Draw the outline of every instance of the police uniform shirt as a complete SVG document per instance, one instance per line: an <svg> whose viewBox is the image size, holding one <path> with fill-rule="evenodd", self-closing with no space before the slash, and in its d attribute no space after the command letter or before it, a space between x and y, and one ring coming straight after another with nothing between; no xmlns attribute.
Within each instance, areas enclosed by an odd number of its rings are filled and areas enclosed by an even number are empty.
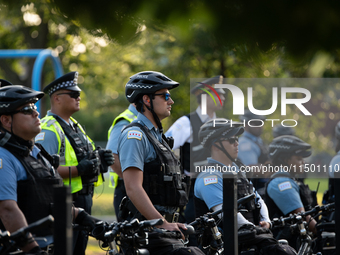
<svg viewBox="0 0 340 255"><path fill-rule="evenodd" d="M17 182L23 180L27 180L27 174L25 169L19 160L11 153L6 149L0 146L0 171L1 175L0 182L0 200L12 200L17 201ZM32 151L30 153L35 159L37 156L40 151L39 147L34 146Z"/></svg>
<svg viewBox="0 0 340 255"><path fill-rule="evenodd" d="M155 159L157 155L153 146L148 139L142 130L139 127L135 126L134 127L130 127L124 130L120 136L118 142L118 152L121 165L122 172L130 167L135 167L143 171L144 169L144 163L147 163ZM131 123L138 122L141 124L146 126L155 137L160 141L162 140L161 134L159 130L155 128L149 119L142 114L138 112L137 119Z"/></svg>
<svg viewBox="0 0 340 255"><path fill-rule="evenodd" d="M196 197L204 201L209 209L210 211L215 206L219 205L223 203L223 177L221 171L208 171L206 172L201 172L198 176L195 183L194 189L194 193ZM269 217L267 208L263 200L259 194L254 190L255 194L258 201L261 205L261 210L260 212L261 216L261 220L268 222L271 222ZM247 220L241 213L237 213L238 229L245 224L253 224ZM223 166L223 164L211 158L208 158L208 164L218 164ZM239 169L237 165L233 163L233 167L239 172Z"/></svg>
<svg viewBox="0 0 340 255"><path fill-rule="evenodd" d="M136 127L129 127L123 131L119 138L118 145L118 152L121 165L122 172L124 172L127 168L131 167L135 167L143 171L144 171L144 163L147 163L155 159L157 155L153 146L149 141L145 134L140 128L135 126ZM162 136L158 129L154 127L150 120L140 113L138 113L137 117L138 118L131 123L138 122L146 127L150 130L151 134L155 137L160 141L162 140ZM154 205L157 210L161 212L174 213L177 209L177 207L168 207L164 206Z"/></svg>
<svg viewBox="0 0 340 255"><path fill-rule="evenodd" d="M299 187L297 183L293 179L286 177L278 177L271 180L267 188L267 193L269 196L283 213L285 215L286 215L295 210L299 208L304 207L300 198ZM289 176L289 174L286 175ZM275 177L275 175L272 176Z"/></svg>
<svg viewBox="0 0 340 255"><path fill-rule="evenodd" d="M334 172L339 172L340 170L340 150L332 159L329 165L329 176L330 178L334 178Z"/></svg>
<svg viewBox="0 0 340 255"><path fill-rule="evenodd" d="M110 137L106 146L106 149L110 149L114 154L118 154L118 141L119 137L121 134L121 132L125 127L126 126L130 124L130 122L123 118L116 122L116 123L112 129L110 135ZM133 114L137 116L138 115L138 111L136 109L133 105L130 105L128 108Z"/></svg>
<svg viewBox="0 0 340 255"><path fill-rule="evenodd" d="M258 158L259 158L261 154L261 150L259 146L256 143L262 144L263 142L261 138L257 137L246 131L245 131L241 137L239 139L239 150L238 157L244 165L251 165L258 164Z"/></svg>
<svg viewBox="0 0 340 255"><path fill-rule="evenodd" d="M185 144L186 142L191 143L193 140L192 135L192 131L190 119L186 116L182 116L171 126L165 134L166 137L172 136L174 139L174 143L173 150L177 149ZM215 112L213 118L208 117L210 116L208 115L202 115L200 105L196 110L196 112L203 123L204 123L212 119L217 118Z"/></svg>
<svg viewBox="0 0 340 255"><path fill-rule="evenodd" d="M41 144L48 153L52 155L55 154L59 154L59 149L58 151L59 145L58 139L56 133L50 130L42 129L42 131L36 136L35 141L36 142ZM49 111L47 112L47 116L59 116ZM61 118L65 123L69 125L73 128L72 125L71 125ZM92 147L92 145L89 141L89 147ZM65 139L68 139L66 135L65 134ZM71 119L70 122L72 122ZM86 140L88 139L86 138L85 138ZM83 134L81 131L80 132Z"/></svg>

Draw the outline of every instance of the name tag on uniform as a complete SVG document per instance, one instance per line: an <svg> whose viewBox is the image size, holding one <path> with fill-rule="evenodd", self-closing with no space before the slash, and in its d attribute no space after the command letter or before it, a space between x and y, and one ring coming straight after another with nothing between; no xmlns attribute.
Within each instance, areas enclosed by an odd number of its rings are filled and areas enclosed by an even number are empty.
<svg viewBox="0 0 340 255"><path fill-rule="evenodd" d="M36 136L35 141L44 140L45 132L42 132L40 133Z"/></svg>
<svg viewBox="0 0 340 255"><path fill-rule="evenodd" d="M0 159L0 168L1 170L3 166L2 163L2 159Z"/></svg>
<svg viewBox="0 0 340 255"><path fill-rule="evenodd" d="M210 176L205 178L204 179L204 184L206 185L218 183L218 179L217 176Z"/></svg>
<svg viewBox="0 0 340 255"><path fill-rule="evenodd" d="M127 139L134 139L141 140L142 138L142 133L140 131L132 130L130 131L128 131L127 135Z"/></svg>
<svg viewBox="0 0 340 255"><path fill-rule="evenodd" d="M293 188L292 187L290 182L288 181L281 183L277 186L279 187L280 191L284 191L285 190Z"/></svg>

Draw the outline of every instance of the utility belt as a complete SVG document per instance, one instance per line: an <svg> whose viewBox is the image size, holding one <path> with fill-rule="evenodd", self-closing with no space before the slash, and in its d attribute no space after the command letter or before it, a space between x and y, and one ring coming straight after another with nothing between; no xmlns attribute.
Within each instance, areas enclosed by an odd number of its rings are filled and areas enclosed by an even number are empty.
<svg viewBox="0 0 340 255"><path fill-rule="evenodd" d="M165 220L169 222L169 223L173 223L178 222L179 218L179 213L175 212L177 213L169 214L162 214Z"/></svg>
<svg viewBox="0 0 340 255"><path fill-rule="evenodd" d="M119 208L119 218L123 219L124 220L129 220L137 218L140 221L146 220L146 219L136 208L131 201L126 195L122 200L120 205ZM178 222L179 218L179 213L175 212L176 213L168 213L160 212L161 215L169 222Z"/></svg>
<svg viewBox="0 0 340 255"><path fill-rule="evenodd" d="M91 196L94 192L94 184L83 184L83 186L82 190L81 190L78 192L76 193L79 195L87 195L91 194Z"/></svg>

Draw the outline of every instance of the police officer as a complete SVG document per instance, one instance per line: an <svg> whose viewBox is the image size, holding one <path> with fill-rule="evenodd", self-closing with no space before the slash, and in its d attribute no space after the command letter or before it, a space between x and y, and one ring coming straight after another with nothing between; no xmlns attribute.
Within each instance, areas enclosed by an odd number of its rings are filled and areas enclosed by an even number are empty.
<svg viewBox="0 0 340 255"><path fill-rule="evenodd" d="M162 120L170 115L171 109L174 102L171 98L170 90L177 87L180 84L170 79L161 73L152 71L143 71L132 76L126 85L125 90L126 97L130 103L135 103L138 112L137 119L125 128L119 138L118 147L118 152L126 190L129 200L123 200L121 206L121 212L128 209L129 213L135 218L151 220L161 218L165 221L159 227L166 230L175 231L186 228L184 224L176 223L176 211L179 206L183 206L188 202L187 193L186 182L183 182L180 168L180 164L167 143L167 138L163 135ZM161 242L151 238L147 247L151 254L178 254L182 254L184 247L181 241L161 238ZM197 248L190 248L192 254L202 254ZM174 249L175 246L182 249Z"/></svg>
<svg viewBox="0 0 340 255"><path fill-rule="evenodd" d="M252 184L246 177L239 167L244 165L237 159L238 153L238 136L242 134L244 130L240 123L234 123L231 125L226 119L218 118L206 122L200 129L199 134L199 138L203 147L211 150L211 157L208 158L208 163L206 166L202 165L207 170L209 165L214 169L226 169L222 171L232 170L238 173L237 189L238 191L238 199L253 193L254 189ZM221 171L215 171L211 172L208 170L200 173L197 178L195 185L195 205L197 217L209 211L216 211L222 209L223 197L223 181ZM266 206L260 195L256 193L257 197L258 209L260 206L261 210L256 212L255 202L249 203L247 212L238 213L238 226L239 228L246 224L254 225L255 224L269 229L271 223Z"/></svg>
<svg viewBox="0 0 340 255"><path fill-rule="evenodd" d="M246 108L244 115L240 116L240 120L243 124L245 128L244 134L240 137L239 146L239 158L242 163L248 166L253 166L255 171L252 172L252 176L249 176L254 184L254 186L262 196L264 192L264 186L268 179L266 175L262 174L261 169L261 165L268 164L269 162L268 154L268 150L261 137L260 137L263 131L263 128L265 117L261 115L256 115L247 109Z"/></svg>
<svg viewBox="0 0 340 255"><path fill-rule="evenodd" d="M292 213L297 213L309 210L316 204L316 200L313 196L308 186L297 180L287 169L291 169L297 173L303 173L304 169L304 158L311 156L311 145L307 143L295 136L287 135L276 137L269 145L269 153L273 166L277 166L281 167L281 171L272 175L272 179L266 185L266 201L270 214L270 218L278 218L281 216L287 216ZM287 239L292 246L297 248L296 245L296 236L291 235L289 227L276 231L273 232L277 239ZM307 215L306 219L309 224L309 229L314 232L316 232L315 224L317 223Z"/></svg>
<svg viewBox="0 0 340 255"><path fill-rule="evenodd" d="M51 104L51 109L42 120L42 131L36 136L35 141L43 145L47 152L60 155L60 165L57 170L63 179L65 185L70 185L72 191L75 206L83 208L87 213L91 214L92 201L94 186L98 186L102 184L103 180L102 174L108 171L108 166L112 165L114 161L112 152L109 150L97 149L92 141L86 134L84 130L81 126L71 115L80 110L80 89L77 84L78 78L78 72L72 72L66 74L52 82L44 88L44 92L50 96ZM85 254L88 237L86 232L82 231L74 231L73 246L74 254Z"/></svg>
<svg viewBox="0 0 340 255"><path fill-rule="evenodd" d="M1 172L0 185L0 225L8 231L13 232L52 213L53 193L53 186L63 186L61 177L55 169L58 165L57 157L53 157L45 151L43 147L39 144L34 144L33 139L41 130L39 115L36 109L35 103L43 97L44 93L19 85L13 85L5 80L1 80L0 97L0 168ZM22 250L28 254L46 254L39 247L32 234L40 236L52 235L52 230L48 228L33 231L21 244ZM95 220L81 209L75 208L73 211L77 217L76 223L94 227Z"/></svg>
<svg viewBox="0 0 340 255"><path fill-rule="evenodd" d="M195 95L199 106L195 111L178 119L168 130L165 134L166 136L174 138L174 143L173 150L180 148L180 155L181 161L185 174L191 176L191 185L189 197L189 201L185 208L183 221L189 223L195 220L193 194L195 179L195 165L201 165L206 163L206 159L210 156L210 151L201 146L198 136L199 129L203 124L212 119L216 118L216 114L215 111L222 109L225 98L225 90L218 88L214 88L216 84L223 84L223 75L219 75L203 81L195 86L191 91L191 94ZM219 101L216 94L206 85L211 86L218 94L222 103L215 104L213 100L209 95L207 98L207 114L202 116L201 97L202 94L207 94L207 91L213 94L215 100ZM192 236L190 239L190 244L196 244Z"/></svg>
<svg viewBox="0 0 340 255"><path fill-rule="evenodd" d="M199 216L209 211L217 211L222 209L223 199L223 179L222 172L229 171L237 172L237 197L239 199L255 192L257 198L249 202L242 208L243 210L237 214L238 229L256 229L256 233L255 237L247 238L246 245L255 245L262 251L261 254L273 254L278 249L277 242L269 230L271 223L266 205L259 194L255 190L252 184L241 170L244 165L237 159L238 153L238 136L242 134L244 130L241 123L234 123L231 125L226 119L219 118L206 122L200 129L199 134L199 138L203 147L210 149L212 155L208 159L208 164L204 166L200 166L202 171L198 176L195 183L195 203L196 215ZM292 254L291 247L286 247L282 254Z"/></svg>
<svg viewBox="0 0 340 255"><path fill-rule="evenodd" d="M190 174L190 172L194 172L194 164L200 165L205 162L206 158L210 156L210 151L202 147L199 141L198 136L199 129L203 124L209 120L216 118L216 114L215 111L222 109L223 103L225 99L225 92L223 89L215 88L215 90L218 94L222 102L222 106L220 103L215 105L212 98L208 95L207 100L207 114L202 116L201 101L201 94L207 94L205 90L211 92L216 100L218 100L216 94L211 91L206 85L210 85L214 88L215 84L223 84L223 76L219 75L208 79L196 85L190 92L195 95L199 105L195 111L178 119L168 130L165 134L166 136L170 136L174 138L174 142L173 151L181 147L181 161L186 174Z"/></svg>
<svg viewBox="0 0 340 255"><path fill-rule="evenodd" d="M123 179L122 178L122 173L118 153L117 148L118 144L118 140L122 130L130 123L137 118L138 113L136 109L135 104L131 103L127 109L116 117L113 122L108 132L108 142L105 149L109 149L113 152L114 158L114 163L110 168L114 171L110 171L110 182L109 186L114 189L114 196L113 203L118 223L123 220L119 216L119 206L122 200L126 195L126 193Z"/></svg>

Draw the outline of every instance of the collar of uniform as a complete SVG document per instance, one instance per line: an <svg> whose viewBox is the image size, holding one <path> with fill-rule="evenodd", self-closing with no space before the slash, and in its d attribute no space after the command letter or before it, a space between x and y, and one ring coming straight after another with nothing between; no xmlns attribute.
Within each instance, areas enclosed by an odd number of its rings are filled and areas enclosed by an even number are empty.
<svg viewBox="0 0 340 255"><path fill-rule="evenodd" d="M286 177L290 178L291 176L289 172L286 172L288 171L283 169L283 168L280 168L280 171L276 173L275 173L270 177L272 178L276 178L278 176L282 177Z"/></svg>
<svg viewBox="0 0 340 255"><path fill-rule="evenodd" d="M134 108L134 106L130 104L128 108L128 110L129 110L136 116L137 116L139 112L137 110L135 106Z"/></svg>
<svg viewBox="0 0 340 255"><path fill-rule="evenodd" d="M202 123L206 123L208 121L212 119L215 119L216 117L216 113L214 112L213 118L210 118L208 114L206 115L202 115L201 112L201 108L199 105L197 109L196 108L196 113L197 113L202 122Z"/></svg>
<svg viewBox="0 0 340 255"><path fill-rule="evenodd" d="M52 113L49 109L47 112L47 116L57 116L67 124L73 129L75 129L73 127L73 123L74 123L71 119L70 117L69 123L67 122L62 118L56 114Z"/></svg>
<svg viewBox="0 0 340 255"><path fill-rule="evenodd" d="M226 166L224 164L210 157L208 157L207 160L209 164L218 164L222 166ZM238 171L239 168L233 161L232 166L237 168Z"/></svg>
<svg viewBox="0 0 340 255"><path fill-rule="evenodd" d="M38 147L34 145L32 151L31 150L30 155L34 157L35 158L37 158L38 153L41 151Z"/></svg>
<svg viewBox="0 0 340 255"><path fill-rule="evenodd" d="M155 131L159 133L159 130L155 128L151 121L144 115L142 113L138 113L137 118L138 121L142 122L142 124L143 124L150 130L154 129Z"/></svg>

